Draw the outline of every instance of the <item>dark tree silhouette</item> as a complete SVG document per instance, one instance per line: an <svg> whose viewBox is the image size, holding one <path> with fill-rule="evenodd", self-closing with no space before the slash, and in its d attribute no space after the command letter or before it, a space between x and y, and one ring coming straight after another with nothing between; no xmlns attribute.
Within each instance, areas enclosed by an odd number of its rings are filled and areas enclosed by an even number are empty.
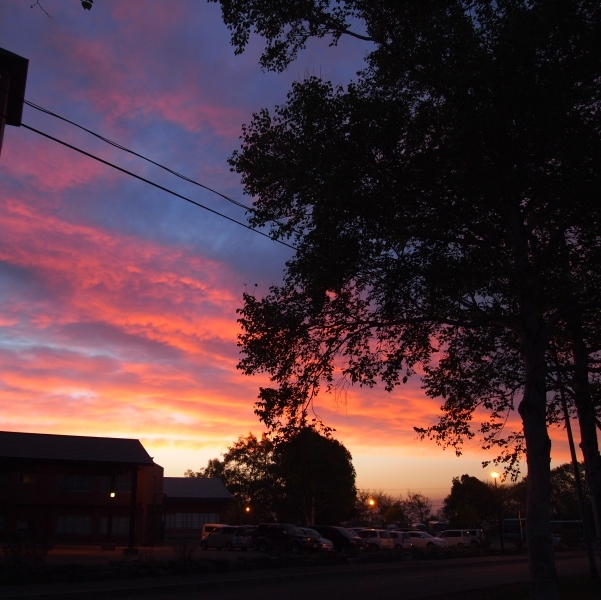
<svg viewBox="0 0 601 600"><path fill-rule="evenodd" d="M354 1L282 3L271 0L221 0L223 13L237 51L243 50L253 29L268 40L261 62L266 68L283 69L310 37L349 35L370 41L365 70L345 89L312 78L294 85L285 104L272 113L263 109L243 131L243 147L230 161L241 175L247 193L256 198L251 223L257 227L271 223L273 237L292 240L298 252L287 264L285 282L260 300L246 294L241 316L243 358L239 366L245 373L268 372L275 387L261 390L256 412L270 428L304 425L309 404L322 388L329 389L339 373L351 383L372 386L380 379L390 391L420 369L433 368L433 354L453 362L455 376L468 382L463 393L447 399L440 425L425 431L459 448L475 412L486 409L485 436L517 405L522 421L528 468L528 536L534 598L553 600L559 596L549 534L550 440L547 431L547 353L555 328L580 316L585 324L600 304L597 277L588 277L599 263L600 89L601 5L590 0ZM521 379L507 381L508 392L482 398L471 396L469 381L481 376L482 369L470 370L475 360L485 367L492 353L500 354L512 351L520 362Z"/></svg>
<svg viewBox="0 0 601 600"><path fill-rule="evenodd" d="M293 522L304 525L320 523L337 523L352 515L356 496L355 473L350 453L342 444L329 435L323 435L308 426L288 437L274 440L265 434L259 439L251 433L245 437L241 437L223 455L222 459L212 459L208 461L207 467L196 472L189 470L184 475L192 477L217 477L222 479L235 501L235 517L241 522L247 521L246 508L250 509L250 518L256 522L277 520Z"/></svg>

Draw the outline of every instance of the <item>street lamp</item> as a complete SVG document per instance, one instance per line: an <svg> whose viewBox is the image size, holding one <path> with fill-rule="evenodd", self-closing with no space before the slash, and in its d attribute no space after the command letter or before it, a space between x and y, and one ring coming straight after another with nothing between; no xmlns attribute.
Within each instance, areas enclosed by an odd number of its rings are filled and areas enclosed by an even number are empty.
<svg viewBox="0 0 601 600"><path fill-rule="evenodd" d="M490 473L492 478L493 478L495 486L495 492L497 507L497 515L501 548L503 551L504 547L503 530L501 509L501 505L498 487L497 481L501 475L498 472L494 471Z"/></svg>
<svg viewBox="0 0 601 600"><path fill-rule="evenodd" d="M374 499L369 497L368 502L368 503L370 511L370 520L372 527L374 523L374 508L376 503Z"/></svg>

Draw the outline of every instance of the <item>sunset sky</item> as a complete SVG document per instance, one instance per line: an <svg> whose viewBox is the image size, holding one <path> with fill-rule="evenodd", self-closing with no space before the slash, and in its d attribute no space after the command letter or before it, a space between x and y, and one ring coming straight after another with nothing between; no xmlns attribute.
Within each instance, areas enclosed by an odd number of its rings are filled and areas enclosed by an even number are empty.
<svg viewBox="0 0 601 600"><path fill-rule="evenodd" d="M262 378L243 376L236 368L238 359L236 311L246 289L260 296L280 280L291 250L241 226L166 193L23 128L7 127L0 159L0 430L139 438L168 476L180 476L218 456L241 435L263 430L252 410ZM338 48L328 48L327 42L314 43L284 74L263 73L258 65L259 40L242 56L235 56L217 5L198 0L96 0L92 12L82 10L79 0L40 0L41 9L33 0L0 1L0 46L30 60L26 99L250 206L236 175L230 173L226 158L239 146L241 127L261 108L283 103L291 83L312 74L337 83L347 82L360 67L367 48L362 42L343 40ZM383 389L350 389L345 396L323 396L316 408L353 456L359 488L381 490L396 496L409 490L421 492L438 502L449 492L452 478L465 473L487 480L493 467L483 470L480 463L493 457L471 443L462 457L416 438L413 427L433 424L441 402L427 399L416 380L388 395ZM244 223L246 211L208 191L187 183L62 121L25 106L23 122ZM554 466L568 459L564 431L553 430Z"/></svg>

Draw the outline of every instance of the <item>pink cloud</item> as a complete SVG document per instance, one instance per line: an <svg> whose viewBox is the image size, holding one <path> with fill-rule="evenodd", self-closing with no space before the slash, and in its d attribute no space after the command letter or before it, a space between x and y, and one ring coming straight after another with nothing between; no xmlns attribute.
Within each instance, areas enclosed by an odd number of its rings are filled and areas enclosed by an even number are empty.
<svg viewBox="0 0 601 600"><path fill-rule="evenodd" d="M34 195L36 205L56 207L63 201L61 194L67 190L81 189L102 179L106 185L115 175L109 168L53 141L44 139L34 132L19 128L19 139L3 148L1 171L18 181L26 181L31 187L28 193Z"/></svg>
<svg viewBox="0 0 601 600"><path fill-rule="evenodd" d="M214 64L208 65L200 60L174 64L171 56L163 44L169 44L169 38L177 39L173 18L167 5L159 5L162 14L153 23L153 31L149 33L144 22L140 23L130 15L131 20L116 17L116 25L123 36L115 35L112 40L90 38L76 32L68 35L56 35L54 45L70 66L64 71L61 86L71 90L76 98L92 106L103 115L115 133L125 134L119 124L124 119L130 123L139 120L159 126L161 121L176 124L186 131L212 133L234 140L240 133L240 124L249 119L249 110L243 107L242 98L231 91L231 81L216 82ZM154 36L159 43L158 47L147 46L141 47L129 42L137 36L129 36L130 28L144 30L144 36ZM80 86L83 79L85 86Z"/></svg>

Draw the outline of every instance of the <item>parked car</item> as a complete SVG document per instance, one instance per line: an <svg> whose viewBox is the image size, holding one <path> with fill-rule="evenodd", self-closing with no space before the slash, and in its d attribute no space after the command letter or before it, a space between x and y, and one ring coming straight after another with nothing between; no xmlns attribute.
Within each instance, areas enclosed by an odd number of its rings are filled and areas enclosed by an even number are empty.
<svg viewBox="0 0 601 600"><path fill-rule="evenodd" d="M386 550L390 550L394 549L393 541L388 531L381 529L370 528L368 529L363 529L358 532L360 537L364 539L368 542L368 546L371 551Z"/></svg>
<svg viewBox="0 0 601 600"><path fill-rule="evenodd" d="M484 532L480 529L467 529L470 536L472 546L476 546L477 547L481 545L484 540Z"/></svg>
<svg viewBox="0 0 601 600"><path fill-rule="evenodd" d="M255 547L264 552L273 549L277 549L289 551L293 553L299 553L304 550L309 551L318 551L320 547L319 537L307 535L299 528L292 524L262 523L258 525L253 537Z"/></svg>
<svg viewBox="0 0 601 600"><path fill-rule="evenodd" d="M252 546L252 539L245 527L237 526L223 526L217 527L202 539L200 545L203 550L211 548L231 550L238 548L245 550Z"/></svg>
<svg viewBox="0 0 601 600"><path fill-rule="evenodd" d="M389 534L393 541L394 549L398 551L411 551L412 547L411 539L408 533L406 532L391 530Z"/></svg>
<svg viewBox="0 0 601 600"><path fill-rule="evenodd" d="M446 541L449 547L464 548L468 548L472 546L472 537L469 530L459 529L452 530L446 530L439 533L437 537ZM477 544L475 538L473 543Z"/></svg>
<svg viewBox="0 0 601 600"><path fill-rule="evenodd" d="M336 552L346 553L355 550L359 550L363 548L364 544L364 540L357 535L352 531L343 527L333 526L314 525L312 527L324 537L332 541Z"/></svg>
<svg viewBox="0 0 601 600"><path fill-rule="evenodd" d="M410 531L408 533L411 539L411 543L416 550L427 551L444 550L448 549L448 545L446 541L440 538L435 537L423 531Z"/></svg>
<svg viewBox="0 0 601 600"><path fill-rule="evenodd" d="M318 538L320 543L320 551L325 552L334 552L334 545L332 541L322 536L319 532L312 528L300 527L299 529L304 533L309 536Z"/></svg>
<svg viewBox="0 0 601 600"><path fill-rule="evenodd" d="M202 525L201 535L201 539L203 538L213 531L217 528L225 526L228 526L228 524L222 523L206 523Z"/></svg>

